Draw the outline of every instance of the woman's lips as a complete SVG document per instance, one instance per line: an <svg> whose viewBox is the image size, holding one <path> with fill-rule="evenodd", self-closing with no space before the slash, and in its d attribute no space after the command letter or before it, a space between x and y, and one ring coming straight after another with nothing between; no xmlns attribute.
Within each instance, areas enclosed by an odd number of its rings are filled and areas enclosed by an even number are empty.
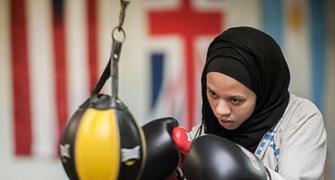
<svg viewBox="0 0 335 180"><path fill-rule="evenodd" d="M233 125L233 121L229 120L221 119L219 119L220 124L225 127L229 127L232 123Z"/></svg>

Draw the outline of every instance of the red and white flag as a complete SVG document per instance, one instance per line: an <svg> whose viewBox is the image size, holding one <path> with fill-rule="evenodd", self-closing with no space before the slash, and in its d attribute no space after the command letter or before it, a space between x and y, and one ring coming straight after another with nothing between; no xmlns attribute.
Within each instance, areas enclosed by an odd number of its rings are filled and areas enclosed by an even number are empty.
<svg viewBox="0 0 335 180"><path fill-rule="evenodd" d="M19 156L27 156L36 154L44 156L52 156L56 155L58 140L65 125L71 114L88 96L90 91L96 83L100 66L98 54L99 45L97 1L65 1L61 0L45 1L23 0L12 0L7 3L6 25L2 27L2 31L6 34L8 55L5 60L9 68L7 71L10 78L9 82L11 110L13 147L15 154Z"/></svg>

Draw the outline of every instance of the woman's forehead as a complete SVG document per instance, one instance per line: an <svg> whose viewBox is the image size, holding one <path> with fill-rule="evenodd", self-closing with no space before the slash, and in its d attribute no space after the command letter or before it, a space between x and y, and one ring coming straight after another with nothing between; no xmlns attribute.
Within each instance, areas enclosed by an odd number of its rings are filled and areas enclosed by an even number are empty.
<svg viewBox="0 0 335 180"><path fill-rule="evenodd" d="M226 95L235 96L244 96L249 95L254 92L251 91L251 90L241 83L233 78L224 74L216 72L211 72L206 75L207 81L207 88L216 92L217 93L221 93Z"/></svg>

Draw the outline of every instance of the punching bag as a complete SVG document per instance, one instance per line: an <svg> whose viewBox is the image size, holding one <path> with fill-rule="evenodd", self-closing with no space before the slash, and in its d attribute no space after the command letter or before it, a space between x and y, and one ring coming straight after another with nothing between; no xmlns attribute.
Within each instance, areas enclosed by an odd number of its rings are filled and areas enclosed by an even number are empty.
<svg viewBox="0 0 335 180"><path fill-rule="evenodd" d="M69 120L60 139L60 155L63 166L68 176L72 180L104 180L127 179L139 179L144 165L146 152L145 147L145 141L142 129L138 127L133 117L127 108L118 97L118 64L122 42L113 38L112 51L109 62L91 95L76 111ZM99 94L101 89L110 76L112 80L112 91L111 96L104 94Z"/></svg>

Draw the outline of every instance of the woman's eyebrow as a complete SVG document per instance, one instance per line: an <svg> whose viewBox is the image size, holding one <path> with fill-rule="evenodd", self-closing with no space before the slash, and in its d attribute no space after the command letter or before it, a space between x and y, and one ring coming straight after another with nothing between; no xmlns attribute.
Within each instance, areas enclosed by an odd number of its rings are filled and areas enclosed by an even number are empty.
<svg viewBox="0 0 335 180"><path fill-rule="evenodd" d="M246 99L247 97L245 95L237 94L232 94L227 96L229 96L229 98L242 99ZM207 91L211 91L212 92L217 93L217 92L207 85L206 87Z"/></svg>
<svg viewBox="0 0 335 180"><path fill-rule="evenodd" d="M232 95L231 98L240 99L245 99L245 97L240 95Z"/></svg>

